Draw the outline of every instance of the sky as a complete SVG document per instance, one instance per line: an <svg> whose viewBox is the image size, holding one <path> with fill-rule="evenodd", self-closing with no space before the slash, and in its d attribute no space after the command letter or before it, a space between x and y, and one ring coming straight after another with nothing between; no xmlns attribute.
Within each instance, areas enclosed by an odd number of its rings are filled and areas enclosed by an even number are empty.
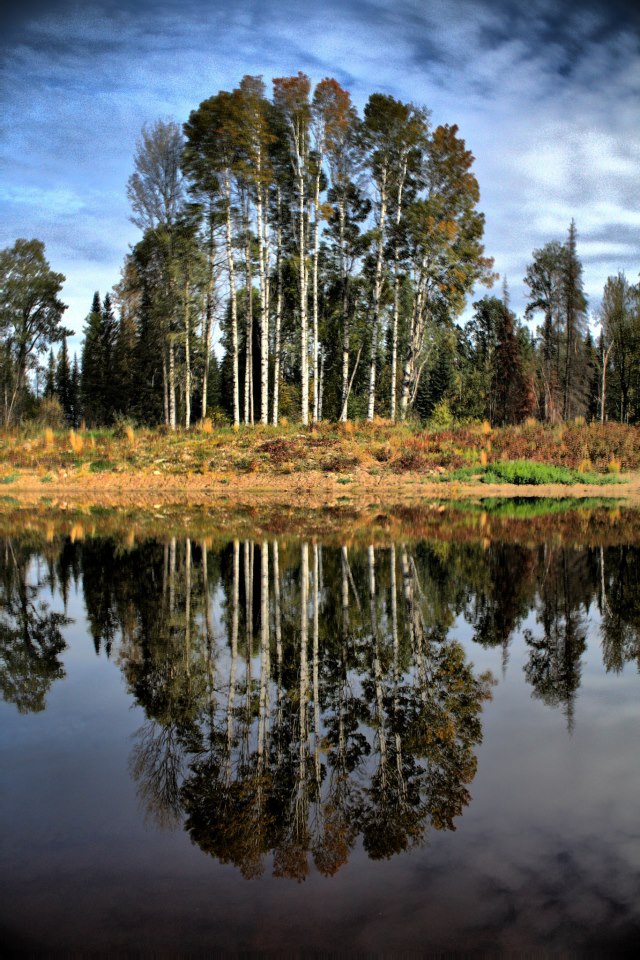
<svg viewBox="0 0 640 960"><path fill-rule="evenodd" d="M126 189L142 124L170 118L182 124L206 97L237 85L244 74L261 75L270 91L272 78L304 71L314 83L332 76L347 88L361 113L370 94L377 91L429 108L433 124L455 124L473 155L485 218L485 249L501 278L494 291L499 296L506 276L513 310L522 318L528 295L523 279L533 251L551 240L563 241L574 218L593 328L597 331L597 310L606 278L623 270L631 283L640 275L640 3L613 0L295 0L19 0L0 16L0 250L22 237L44 240L49 265L64 276L65 325L75 330L70 352L79 351L81 331L96 289L103 297L119 280L125 255L141 236L130 218ZM482 287L469 298L468 316L472 300L488 292Z"/></svg>

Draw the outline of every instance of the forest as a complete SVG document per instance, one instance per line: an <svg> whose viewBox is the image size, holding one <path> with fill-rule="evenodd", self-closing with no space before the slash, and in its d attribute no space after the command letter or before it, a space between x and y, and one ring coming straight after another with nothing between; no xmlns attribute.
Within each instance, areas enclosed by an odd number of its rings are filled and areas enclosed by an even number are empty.
<svg viewBox="0 0 640 960"><path fill-rule="evenodd" d="M640 288L620 273L607 279L598 311L589 314L575 222L532 254L524 278L529 298L522 318L512 311L505 277L498 296L488 293L473 302L471 319L461 322L469 298L481 284L490 289L499 279L483 246L484 221L473 158L455 124L433 126L427 108L372 92L360 117L347 90L328 77L313 86L307 75L274 78L270 98L261 77L245 75L233 91L220 91L193 109L186 123L160 119L142 128L126 190L140 238L124 257L119 283L103 295L96 291L85 321L80 354L70 358L61 292L65 278L50 268L42 241L21 239L0 252L0 418L6 427L32 420L52 426L110 426L118 422L188 428L198 423L230 424L337 421L410 420L441 425L484 419L495 425L515 424L532 417L549 424L579 418L637 423L640 413Z"/></svg>

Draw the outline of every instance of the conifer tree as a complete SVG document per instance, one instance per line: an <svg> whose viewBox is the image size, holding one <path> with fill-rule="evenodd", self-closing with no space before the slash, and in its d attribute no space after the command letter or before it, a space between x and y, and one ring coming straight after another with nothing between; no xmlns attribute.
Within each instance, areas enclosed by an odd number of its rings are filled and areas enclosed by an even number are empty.
<svg viewBox="0 0 640 960"><path fill-rule="evenodd" d="M103 411L102 401L103 395L104 350L103 327L103 316L99 292L95 291L92 306L85 323L80 378L80 399L82 411L82 415L87 423L92 426L100 424Z"/></svg>
<svg viewBox="0 0 640 960"><path fill-rule="evenodd" d="M66 337L63 337L61 345L58 354L56 370L56 392L67 423L71 425L73 420L72 399L71 370L69 362Z"/></svg>
<svg viewBox="0 0 640 960"><path fill-rule="evenodd" d="M53 398L56 394L56 362L53 350L51 347L49 354L48 363L45 378L44 390L43 393L46 398Z"/></svg>

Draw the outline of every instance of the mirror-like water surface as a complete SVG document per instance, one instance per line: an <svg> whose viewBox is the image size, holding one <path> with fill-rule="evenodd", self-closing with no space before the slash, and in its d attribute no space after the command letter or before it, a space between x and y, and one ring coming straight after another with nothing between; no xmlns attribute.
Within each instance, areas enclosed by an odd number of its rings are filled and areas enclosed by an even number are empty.
<svg viewBox="0 0 640 960"><path fill-rule="evenodd" d="M349 540L264 536L255 539L191 537L185 534L147 539L37 531L0 538L0 716L3 897L0 908L0 940L8 953L112 953L132 949L163 954L263 951L405 952L624 951L640 943L639 725L640 547L632 542L547 538L401 539L367 545Z"/></svg>

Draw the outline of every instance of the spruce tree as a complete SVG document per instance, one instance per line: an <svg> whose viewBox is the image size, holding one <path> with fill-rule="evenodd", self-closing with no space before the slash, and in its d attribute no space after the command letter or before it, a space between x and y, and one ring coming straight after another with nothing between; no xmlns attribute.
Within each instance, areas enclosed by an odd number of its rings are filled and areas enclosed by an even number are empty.
<svg viewBox="0 0 640 960"><path fill-rule="evenodd" d="M100 401L100 419L103 424L112 424L118 404L118 398L116 378L116 360L115 356L118 331L118 325L113 312L110 294L108 292L104 298L101 317L101 350L103 366L101 379L102 383Z"/></svg>
<svg viewBox="0 0 640 960"><path fill-rule="evenodd" d="M61 346L58 353L56 372L56 392L67 423L71 425L73 416L71 392L71 373L69 362L66 337L63 337Z"/></svg>
<svg viewBox="0 0 640 960"><path fill-rule="evenodd" d="M87 317L84 332L84 341L81 362L80 385L80 398L83 417L89 425L96 425L102 422L103 406L103 375L104 367L103 336L103 318L99 292L95 291L91 311Z"/></svg>
<svg viewBox="0 0 640 960"><path fill-rule="evenodd" d="M565 326L565 347L563 385L563 419L586 413L585 393L589 374L583 348L585 335L587 331L586 314L587 301L583 290L582 275L582 266L578 258L576 244L577 237L575 221L571 220L566 244L562 275L562 302Z"/></svg>
<svg viewBox="0 0 640 960"><path fill-rule="evenodd" d="M56 394L56 362L53 350L51 347L49 354L48 362L45 379L44 390L44 396L49 399L54 397Z"/></svg>

